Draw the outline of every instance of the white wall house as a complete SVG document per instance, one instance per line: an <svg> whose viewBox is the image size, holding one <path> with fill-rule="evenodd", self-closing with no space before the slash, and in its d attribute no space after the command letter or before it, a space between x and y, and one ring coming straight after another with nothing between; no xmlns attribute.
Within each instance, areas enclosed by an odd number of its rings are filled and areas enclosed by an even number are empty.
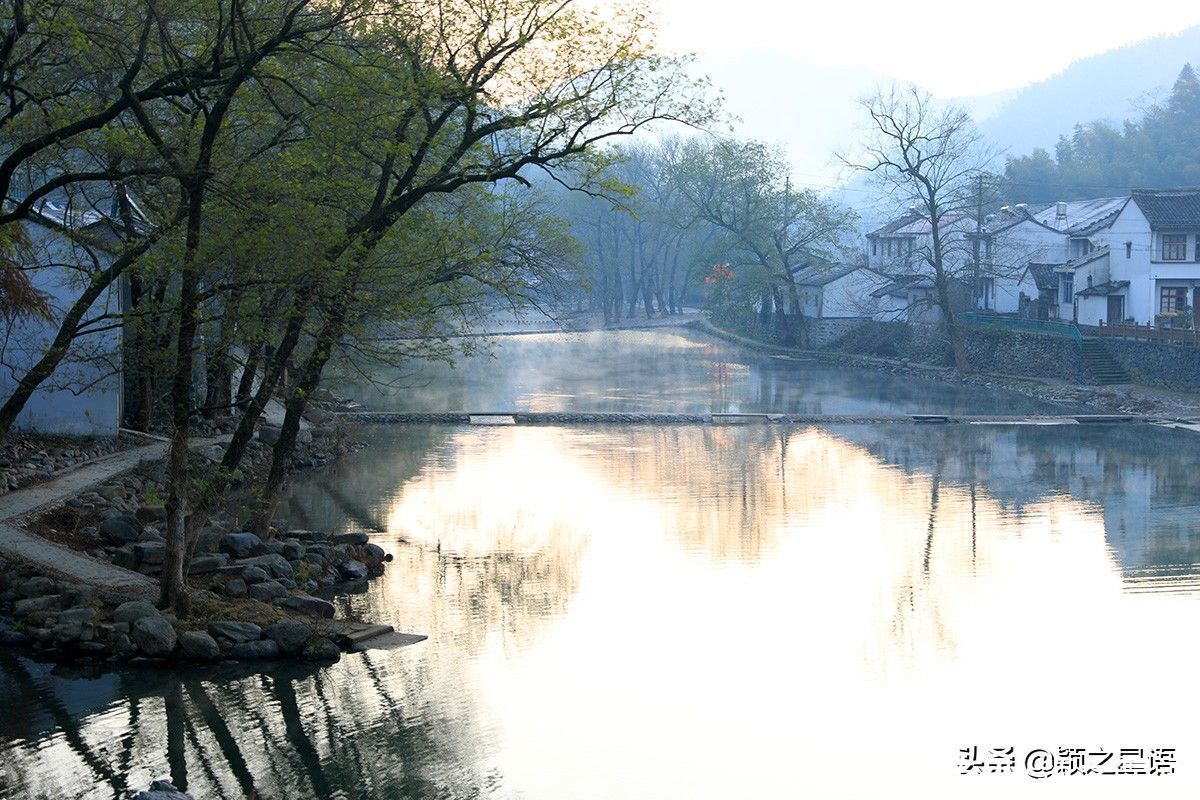
<svg viewBox="0 0 1200 800"><path fill-rule="evenodd" d="M802 309L804 316L815 319L870 319L884 317L901 309L892 299L877 298L872 294L890 281L889 277L867 267L848 265L810 266L795 275L802 302Z"/></svg>
<svg viewBox="0 0 1200 800"><path fill-rule="evenodd" d="M987 217L978 236L979 267L976 279L975 305L977 309L1015 315L1028 303L1041 303L1041 307L1034 310L1034 316L1073 318L1074 308L1073 289L1065 302L1054 296L1046 284L1049 275L1044 268L1031 270L1031 265L1061 267L1089 256L1097 249L1096 235L1110 227L1129 199L1122 196L1028 206L1024 204L1003 207L1000 212Z"/></svg>
<svg viewBox="0 0 1200 800"><path fill-rule="evenodd" d="M1164 190L1143 189L1133 191L1130 200L1112 225L1099 236L1110 248L1110 274L1113 282L1126 282L1124 315L1140 324L1152 324L1165 327L1195 326L1200 317L1196 310L1200 303L1200 190ZM1110 315L1108 322L1116 321Z"/></svg>
<svg viewBox="0 0 1200 800"><path fill-rule="evenodd" d="M70 212L58 205L43 203L38 219L21 223L29 241L26 255L36 266L26 271L34 287L48 296L53 315L52 320L24 319L13 322L0 320L4 335L0 340L0 398L10 396L20 378L46 352L65 313L80 294L88 272L111 265L111 256L103 245L106 220L94 212ZM121 422L121 404L119 290L115 284L103 292L84 316L84 325L91 325L95 332L77 338L60 368L34 392L17 418L14 428L51 434L85 436L116 436ZM91 241L87 247L65 233L64 228Z"/></svg>

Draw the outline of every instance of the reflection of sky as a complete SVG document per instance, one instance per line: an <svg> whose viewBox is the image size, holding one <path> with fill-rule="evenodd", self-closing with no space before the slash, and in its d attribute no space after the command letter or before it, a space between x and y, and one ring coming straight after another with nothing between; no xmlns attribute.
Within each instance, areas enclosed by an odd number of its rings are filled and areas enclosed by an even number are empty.
<svg viewBox="0 0 1200 800"><path fill-rule="evenodd" d="M693 332L625 331L572 334L547 334L494 337L490 353L461 358L455 365L433 364L394 374L395 385L350 390L361 402L380 410L433 411L620 411L709 412L764 411L791 413L877 415L915 413L1063 413L1065 408L999 389L944 383L913 376L763 355Z"/></svg>
<svg viewBox="0 0 1200 800"><path fill-rule="evenodd" d="M411 649L349 657L319 678L295 681L296 711L269 677L205 690L222 709L265 797L328 787L352 796L416 797L629 798L1026 796L1032 782L1021 776L958 776L955 756L960 745L1178 747L1183 759L1200 744L1193 722L1200 704L1188 691L1196 660L1197 593L1129 591L1109 524L1155 511L1154 496L1182 503L1179 468L1195 459L1184 449L1166 458L1154 431L887 426L831 429L681 426L677 427L390 428L371 431L373 446L344 461L333 474L296 483L289 513L329 527L357 527L359 516L377 520L384 529L378 540L397 557L384 577L343 607L432 637ZM1196 776L1182 772L1175 778L1052 778L1045 797L1195 797ZM139 732L131 769L165 764L156 699L135 723L116 697L112 711L88 717L83 738L94 743L131 725ZM183 747L194 786L239 787L214 734L185 689L196 741ZM14 762L68 785L87 771L65 737L54 735L9 747ZM288 761L285 743L301 732L312 741L313 758ZM1142 554L1155 552L1159 526L1138 527Z"/></svg>

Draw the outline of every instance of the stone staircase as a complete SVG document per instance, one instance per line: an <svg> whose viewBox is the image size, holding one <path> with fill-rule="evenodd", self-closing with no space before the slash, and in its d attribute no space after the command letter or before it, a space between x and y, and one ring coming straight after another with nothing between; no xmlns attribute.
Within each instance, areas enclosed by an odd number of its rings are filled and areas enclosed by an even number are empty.
<svg viewBox="0 0 1200 800"><path fill-rule="evenodd" d="M1094 337L1084 337L1081 343L1081 353L1086 366L1094 381L1100 385L1108 385L1128 383L1132 382L1130 375L1111 354L1102 341Z"/></svg>

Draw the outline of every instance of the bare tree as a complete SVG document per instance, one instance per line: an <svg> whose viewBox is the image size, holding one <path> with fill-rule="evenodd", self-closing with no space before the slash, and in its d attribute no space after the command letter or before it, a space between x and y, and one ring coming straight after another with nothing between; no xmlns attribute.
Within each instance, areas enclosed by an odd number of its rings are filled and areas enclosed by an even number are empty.
<svg viewBox="0 0 1200 800"><path fill-rule="evenodd" d="M956 289L972 287L977 266L972 251L980 198L981 179L996 155L986 146L968 114L960 108L938 106L930 95L912 86L879 91L860 102L870 121L861 156L838 156L850 168L868 174L896 208L908 208L915 221L922 221L928 230L912 253L911 263L933 283L932 303L940 312L940 320L952 350L956 368L962 374L970 371L956 317Z"/></svg>

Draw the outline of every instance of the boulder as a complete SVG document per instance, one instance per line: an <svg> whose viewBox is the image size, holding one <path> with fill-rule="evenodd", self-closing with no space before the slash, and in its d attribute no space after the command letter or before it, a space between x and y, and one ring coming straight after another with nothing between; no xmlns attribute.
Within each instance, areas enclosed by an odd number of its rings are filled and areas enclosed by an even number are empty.
<svg viewBox="0 0 1200 800"><path fill-rule="evenodd" d="M91 605L96 593L94 587L75 585L70 586L64 586L62 590L64 605L68 607L85 606Z"/></svg>
<svg viewBox="0 0 1200 800"><path fill-rule="evenodd" d="M367 533L363 532L351 532L332 536L330 539L334 544L348 544L358 546L367 544L369 537Z"/></svg>
<svg viewBox="0 0 1200 800"><path fill-rule="evenodd" d="M248 586L248 594L250 598L266 602L270 602L276 598L287 595L287 590L281 583L272 580Z"/></svg>
<svg viewBox="0 0 1200 800"><path fill-rule="evenodd" d="M305 428L301 428L296 431L295 440L296 444L301 445L307 445L312 443L313 437L311 430Z"/></svg>
<svg viewBox="0 0 1200 800"><path fill-rule="evenodd" d="M304 655L305 659L313 661L332 662L339 660L341 656L341 651L337 644L328 638L320 638L304 650Z"/></svg>
<svg viewBox="0 0 1200 800"><path fill-rule="evenodd" d="M79 640L83 633L83 623L79 622L61 622L52 628L51 632L54 639L61 644Z"/></svg>
<svg viewBox="0 0 1200 800"><path fill-rule="evenodd" d="M288 541L283 543L280 554L290 562L299 560L303 558L305 553L305 547L298 542L294 541Z"/></svg>
<svg viewBox="0 0 1200 800"><path fill-rule="evenodd" d="M306 594L278 597L273 601L275 605L311 616L333 619L335 613L335 606L329 601Z"/></svg>
<svg viewBox="0 0 1200 800"><path fill-rule="evenodd" d="M179 790L169 781L165 779L160 779L152 782L149 789L138 793L134 796L134 800L194 800L193 796Z"/></svg>
<svg viewBox="0 0 1200 800"><path fill-rule="evenodd" d="M165 507L161 505L147 505L139 508L136 513L136 518L140 523L162 522L166 520L167 514Z"/></svg>
<svg viewBox="0 0 1200 800"><path fill-rule="evenodd" d="M134 517L123 515L108 517L100 525L99 532L103 538L111 543L119 545L138 541L143 527L142 523Z"/></svg>
<svg viewBox="0 0 1200 800"><path fill-rule="evenodd" d="M139 555L135 552L133 544L126 544L114 550L112 554L112 563L117 566L127 569L136 570L139 564Z"/></svg>
<svg viewBox="0 0 1200 800"><path fill-rule="evenodd" d="M138 559L139 566L146 565L161 565L165 558L165 542L159 541L142 541L131 546Z"/></svg>
<svg viewBox="0 0 1200 800"><path fill-rule="evenodd" d="M125 602L117 606L113 615L114 623L122 623L131 624L140 618L158 614L158 610L152 602L145 600L134 600Z"/></svg>
<svg viewBox="0 0 1200 800"><path fill-rule="evenodd" d="M277 644L280 651L286 654L292 655L300 653L307 644L313 633L309 626L298 620L286 619L267 627L264 631L266 637Z"/></svg>
<svg viewBox="0 0 1200 800"><path fill-rule="evenodd" d="M261 567L255 566L246 566L241 573L241 578L247 585L251 585L267 581L271 577L266 570Z"/></svg>
<svg viewBox="0 0 1200 800"><path fill-rule="evenodd" d="M210 622L207 629L209 634L216 638L224 638L236 643L250 642L260 639L262 635L261 627L253 623L224 620Z"/></svg>
<svg viewBox="0 0 1200 800"><path fill-rule="evenodd" d="M328 533L319 531L297 530L291 530L287 532L287 538L297 540L303 542L315 542L327 540L329 535Z"/></svg>
<svg viewBox="0 0 1200 800"><path fill-rule="evenodd" d="M213 526L207 526L198 533L195 549L197 553L212 553L218 551L220 542L225 534L221 529Z"/></svg>
<svg viewBox="0 0 1200 800"><path fill-rule="evenodd" d="M280 437L281 433L281 428L273 425L263 424L259 429L257 433L258 440L268 445L274 445Z"/></svg>
<svg viewBox="0 0 1200 800"><path fill-rule="evenodd" d="M290 563L279 554L267 554L245 559L241 559L238 563L243 566L259 566L274 578L293 578L294 571Z"/></svg>
<svg viewBox="0 0 1200 800"><path fill-rule="evenodd" d="M249 532L227 533L220 538L218 546L219 551L237 559L250 557L262 545L262 541L256 534Z"/></svg>
<svg viewBox="0 0 1200 800"><path fill-rule="evenodd" d="M233 659L246 660L269 659L279 657L279 647L275 641L266 638L266 640L250 641L234 644L229 650L227 655Z"/></svg>
<svg viewBox="0 0 1200 800"><path fill-rule="evenodd" d="M12 615L16 618L24 617L37 612L56 610L61 606L61 595L45 595L38 597L34 597L17 600L13 605Z"/></svg>
<svg viewBox="0 0 1200 800"><path fill-rule="evenodd" d="M346 581L361 581L368 579L368 570L365 564L356 560L351 559L337 566L337 571L340 577Z"/></svg>
<svg viewBox="0 0 1200 800"><path fill-rule="evenodd" d="M229 556L223 553L213 553L215 554L198 555L193 558L189 566L189 574L193 575L210 573L215 572L227 564L229 560Z"/></svg>
<svg viewBox="0 0 1200 800"><path fill-rule="evenodd" d="M223 591L226 596L237 598L248 596L248 587L245 581L241 578L233 578L225 583L223 587Z"/></svg>
<svg viewBox="0 0 1200 800"><path fill-rule="evenodd" d="M98 614L94 608L74 608L58 613L58 619L59 623L74 623L93 622Z"/></svg>
<svg viewBox="0 0 1200 800"><path fill-rule="evenodd" d="M217 659L220 655L220 650L214 638L204 631L186 631L179 636L179 645L182 652L185 656L193 660L208 661Z"/></svg>
<svg viewBox="0 0 1200 800"><path fill-rule="evenodd" d="M165 618L156 614L152 616L144 616L136 620L132 625L131 632L132 637L142 652L151 657L161 657L169 655L174 649L178 638L173 627Z"/></svg>
<svg viewBox="0 0 1200 800"><path fill-rule="evenodd" d="M17 593L20 597L29 598L50 594L55 591L55 584L50 578L42 576L36 576L28 579L21 583L17 588Z"/></svg>

